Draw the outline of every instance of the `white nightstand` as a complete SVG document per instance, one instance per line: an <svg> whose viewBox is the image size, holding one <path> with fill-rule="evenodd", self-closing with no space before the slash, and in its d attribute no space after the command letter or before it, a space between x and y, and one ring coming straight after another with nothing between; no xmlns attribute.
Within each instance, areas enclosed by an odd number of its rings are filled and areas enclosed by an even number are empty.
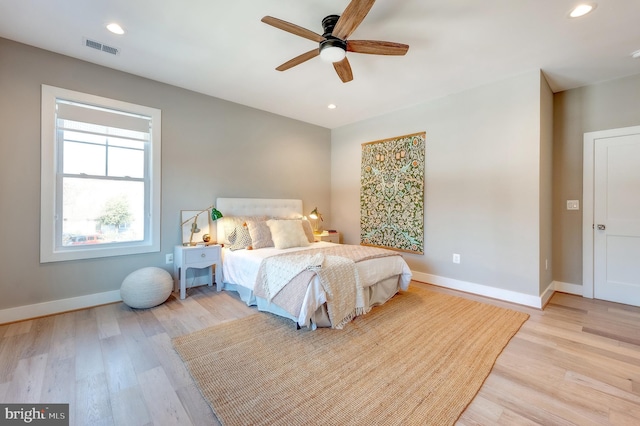
<svg viewBox="0 0 640 426"><path fill-rule="evenodd" d="M325 231L320 234L314 234L314 240L317 241L322 241L335 243L339 244L340 242L340 233L338 232L334 233L330 233L326 231Z"/></svg>
<svg viewBox="0 0 640 426"><path fill-rule="evenodd" d="M180 299L186 298L186 271L190 268L208 268L208 285L213 286L212 271L212 266L215 265L215 281L219 290L222 283L221 245L210 245L208 246L175 246L174 251L174 287L177 292L178 288L180 292Z"/></svg>

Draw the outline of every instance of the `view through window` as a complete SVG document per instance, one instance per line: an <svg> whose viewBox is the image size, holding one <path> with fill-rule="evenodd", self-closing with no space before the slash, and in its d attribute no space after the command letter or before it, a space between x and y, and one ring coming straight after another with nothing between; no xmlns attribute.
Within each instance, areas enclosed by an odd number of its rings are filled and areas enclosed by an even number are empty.
<svg viewBox="0 0 640 426"><path fill-rule="evenodd" d="M118 242L143 241L145 232L144 214L145 196L145 159L150 136L149 132L143 132L81 122L59 118L57 125L62 153L62 245L103 244Z"/></svg>

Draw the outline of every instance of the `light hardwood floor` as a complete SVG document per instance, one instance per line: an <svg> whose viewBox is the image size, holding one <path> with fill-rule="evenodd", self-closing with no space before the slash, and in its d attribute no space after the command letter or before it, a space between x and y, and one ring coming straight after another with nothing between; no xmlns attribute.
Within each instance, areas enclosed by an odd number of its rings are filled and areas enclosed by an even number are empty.
<svg viewBox="0 0 640 426"><path fill-rule="evenodd" d="M133 310L120 303L0 326L0 401L26 403L70 403L70 425L215 425L219 424L192 381L188 372L172 347L171 338L257 312L242 303L233 293L220 292L206 286L190 289L186 300L180 300L174 295L163 305L147 310ZM640 308L556 293L543 311L532 309L418 283L411 284L526 312L531 316L504 350L477 396L458 420L460 425L607 425L640 425Z"/></svg>

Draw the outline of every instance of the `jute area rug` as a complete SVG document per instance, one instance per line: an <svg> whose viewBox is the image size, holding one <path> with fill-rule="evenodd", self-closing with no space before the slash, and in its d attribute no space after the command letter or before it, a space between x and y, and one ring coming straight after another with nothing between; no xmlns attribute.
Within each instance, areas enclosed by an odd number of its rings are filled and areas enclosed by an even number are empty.
<svg viewBox="0 0 640 426"><path fill-rule="evenodd" d="M223 425L442 425L453 424L478 392L500 353L529 316L522 313L419 288L413 287L366 315L357 318L342 329L297 330L293 322L267 313L259 313L174 339L173 345L188 367L201 392Z"/></svg>

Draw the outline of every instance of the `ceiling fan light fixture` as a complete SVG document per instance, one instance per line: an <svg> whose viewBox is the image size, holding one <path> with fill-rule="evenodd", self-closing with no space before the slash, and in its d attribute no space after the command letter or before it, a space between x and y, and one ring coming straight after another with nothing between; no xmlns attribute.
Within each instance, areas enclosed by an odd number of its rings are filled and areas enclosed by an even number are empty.
<svg viewBox="0 0 640 426"><path fill-rule="evenodd" d="M346 55L345 51L339 47L333 46L329 46L322 50L320 55L322 60L333 63L338 62L344 59Z"/></svg>
<svg viewBox="0 0 640 426"><path fill-rule="evenodd" d="M333 63L342 61L346 55L346 44L344 41L337 39L327 39L320 43L320 56L322 60Z"/></svg>

